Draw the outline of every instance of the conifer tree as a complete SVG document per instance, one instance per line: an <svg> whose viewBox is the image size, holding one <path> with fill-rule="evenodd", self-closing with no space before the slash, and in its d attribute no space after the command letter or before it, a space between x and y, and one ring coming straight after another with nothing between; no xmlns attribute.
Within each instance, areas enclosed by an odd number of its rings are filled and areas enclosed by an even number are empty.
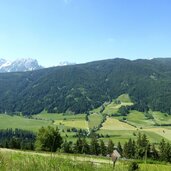
<svg viewBox="0 0 171 171"><path fill-rule="evenodd" d="M105 145L103 140L100 140L100 154L104 156L106 155L107 151L107 149Z"/></svg>
<svg viewBox="0 0 171 171"><path fill-rule="evenodd" d="M151 148L152 154L151 155L152 159L157 160L159 156L158 151L156 149L154 144L153 143Z"/></svg>
<svg viewBox="0 0 171 171"><path fill-rule="evenodd" d="M65 141L64 142L61 147L61 151L67 153L72 153L73 152L72 149L72 142L70 140L69 142Z"/></svg>
<svg viewBox="0 0 171 171"><path fill-rule="evenodd" d="M108 142L107 149L107 153L110 154L113 152L114 148L114 144L112 140L109 140Z"/></svg>
<svg viewBox="0 0 171 171"><path fill-rule="evenodd" d="M80 153L81 155L82 151L82 146L83 148L82 143L81 137L80 139L79 137L74 145L74 148L73 149L74 153Z"/></svg>
<svg viewBox="0 0 171 171"><path fill-rule="evenodd" d="M166 143L164 139L163 138L159 145L160 156L160 160L165 161L167 157L166 156L165 150L166 148Z"/></svg>
<svg viewBox="0 0 171 171"><path fill-rule="evenodd" d="M122 146L120 142L118 142L117 149L118 151L121 155L122 157L123 150Z"/></svg>
<svg viewBox="0 0 171 171"><path fill-rule="evenodd" d="M89 146L85 138L83 138L82 141L82 153L85 154L89 154L90 152Z"/></svg>
<svg viewBox="0 0 171 171"><path fill-rule="evenodd" d="M96 137L92 137L91 140L90 146L90 150L91 154L98 155L100 152L100 147L98 141Z"/></svg>

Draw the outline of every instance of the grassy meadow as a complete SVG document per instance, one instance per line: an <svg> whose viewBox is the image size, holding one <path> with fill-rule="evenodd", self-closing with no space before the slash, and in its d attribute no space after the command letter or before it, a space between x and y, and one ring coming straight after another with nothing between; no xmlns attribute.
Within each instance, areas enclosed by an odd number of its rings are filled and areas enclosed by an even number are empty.
<svg viewBox="0 0 171 171"><path fill-rule="evenodd" d="M68 132L67 130L72 128L89 130L97 127L101 122L103 118L101 114L96 113L90 114L87 122L85 118L85 114L74 115L68 114L54 114L40 113L42 114L34 115L31 119L21 116L13 116L2 114L0 114L0 129L5 129L10 128L14 129L17 128L30 131L37 132L42 126L46 127L50 125L55 127L57 126L60 130L62 137L68 140L75 142L76 138L74 132ZM161 126L154 126L154 121L146 118L142 112L135 111L131 111L129 115L126 116L126 122L121 122L122 116L111 117L107 117L105 122L103 123L101 128L96 132L103 136L102 138L106 143L110 139L112 139L114 143L118 143L120 141L122 144L130 138L135 139L139 131L146 134L151 142L158 143L163 138L168 141L171 141L171 127ZM160 118L159 113L157 114L158 118Z"/></svg>
<svg viewBox="0 0 171 171"><path fill-rule="evenodd" d="M103 117L100 113L94 113L88 116L88 123L89 129L97 128L102 121Z"/></svg>
<svg viewBox="0 0 171 171"><path fill-rule="evenodd" d="M105 108L103 112L103 114L108 115L112 115L117 114L120 107L123 106L129 106L133 105L133 104L128 94L124 94L120 95L117 99L115 99L110 103L105 105L104 104Z"/></svg>
<svg viewBox="0 0 171 171"><path fill-rule="evenodd" d="M46 126L53 125L52 121L40 120L26 118L22 116L12 116L4 114L0 114L0 129L5 129L10 128L14 129L17 128L25 130L34 131L32 132L37 132L38 130L39 129L43 126L48 127Z"/></svg>
<svg viewBox="0 0 171 171"><path fill-rule="evenodd" d="M100 129L109 130L136 130L136 128L126 123L119 121L119 120L112 117L107 117L107 120L103 123L103 127Z"/></svg>
<svg viewBox="0 0 171 171"><path fill-rule="evenodd" d="M138 112L140 111L132 110L134 111L130 111L130 113L126 116L127 122L131 124L136 126L138 128L149 127L154 126L155 123L154 122L152 119L147 119L144 114L143 112Z"/></svg>
<svg viewBox="0 0 171 171"><path fill-rule="evenodd" d="M51 153L42 153L28 152L12 150L4 149L0 149L0 170L3 171L43 171L96 171L112 171L113 169L111 158L94 156L78 155L57 153L49 154ZM170 171L171 169L171 165L167 164L158 163L150 164L144 164L143 161L139 164L139 171ZM132 161L120 160L116 163L115 169L113 170L117 171L128 171L129 166L131 162Z"/></svg>

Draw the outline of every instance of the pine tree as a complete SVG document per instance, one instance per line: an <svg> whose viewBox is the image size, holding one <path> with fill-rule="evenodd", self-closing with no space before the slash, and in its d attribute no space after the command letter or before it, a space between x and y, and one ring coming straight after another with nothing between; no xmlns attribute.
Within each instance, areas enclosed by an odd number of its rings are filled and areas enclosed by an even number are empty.
<svg viewBox="0 0 171 171"><path fill-rule="evenodd" d="M152 144L152 149L151 147L152 154L151 155L152 159L157 160L159 156L158 151L156 149L154 144Z"/></svg>
<svg viewBox="0 0 171 171"><path fill-rule="evenodd" d="M165 161L170 162L171 162L171 147L170 143L167 143L165 147L165 151L166 157Z"/></svg>
<svg viewBox="0 0 171 171"><path fill-rule="evenodd" d="M110 154L113 152L114 148L114 144L112 140L109 140L108 142L107 149L107 153Z"/></svg>
<svg viewBox="0 0 171 171"><path fill-rule="evenodd" d="M117 149L118 151L121 155L122 156L123 151L122 146L120 142L118 142Z"/></svg>
<svg viewBox="0 0 171 171"><path fill-rule="evenodd" d="M74 154L75 153L81 154L82 152L82 146L83 148L82 143L81 137L80 139L79 137L74 145L74 149L73 147Z"/></svg>
<svg viewBox="0 0 171 171"><path fill-rule="evenodd" d="M73 152L72 149L72 142L70 141L71 142L64 141L64 142L61 147L61 151L67 153L72 153Z"/></svg>
<svg viewBox="0 0 171 171"><path fill-rule="evenodd" d="M165 161L167 157L166 156L165 151L166 147L166 143L164 139L163 138L159 145L160 156L160 160Z"/></svg>
<svg viewBox="0 0 171 171"><path fill-rule="evenodd" d="M105 145L103 140L100 140L100 154L104 156L106 156L107 150L106 146Z"/></svg>
<svg viewBox="0 0 171 171"><path fill-rule="evenodd" d="M82 141L82 153L85 154L89 154L90 152L89 146L85 138L83 138Z"/></svg>
<svg viewBox="0 0 171 171"><path fill-rule="evenodd" d="M100 152L100 147L98 141L96 137L92 137L91 140L90 146L90 150L91 154L98 155Z"/></svg>
<svg viewBox="0 0 171 171"><path fill-rule="evenodd" d="M123 156L127 158L129 158L129 151L128 146L128 142L125 142L125 143L123 147Z"/></svg>
<svg viewBox="0 0 171 171"><path fill-rule="evenodd" d="M138 136L136 144L137 144L136 148L136 152L135 157L139 159L142 158L146 158L150 156L150 144L148 140L146 135L144 133L142 136L140 132L138 135Z"/></svg>

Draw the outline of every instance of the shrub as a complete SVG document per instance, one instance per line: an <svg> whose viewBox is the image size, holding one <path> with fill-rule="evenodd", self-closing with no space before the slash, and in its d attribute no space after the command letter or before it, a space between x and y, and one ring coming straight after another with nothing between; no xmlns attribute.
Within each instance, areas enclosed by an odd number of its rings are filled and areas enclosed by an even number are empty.
<svg viewBox="0 0 171 171"><path fill-rule="evenodd" d="M135 162L131 162L129 165L128 171L136 171L140 168L139 167L138 163L134 161Z"/></svg>

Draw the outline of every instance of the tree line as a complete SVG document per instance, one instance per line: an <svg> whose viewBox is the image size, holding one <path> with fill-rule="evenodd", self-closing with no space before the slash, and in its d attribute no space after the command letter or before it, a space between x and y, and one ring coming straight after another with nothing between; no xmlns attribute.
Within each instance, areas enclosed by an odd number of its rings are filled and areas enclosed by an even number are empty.
<svg viewBox="0 0 171 171"><path fill-rule="evenodd" d="M27 131L19 129L7 129L5 130L0 130L0 147L5 148L17 149L34 150L34 146L36 138L36 136L33 132L29 131Z"/></svg>
<svg viewBox="0 0 171 171"><path fill-rule="evenodd" d="M0 130L0 147L5 148L23 149L41 151L54 152L58 151L59 152L69 153L82 154L97 155L106 156L110 156L114 149L118 151L123 158L132 159L141 159L148 160L146 159L158 160L167 162L171 162L171 144L163 139L162 138L161 142L157 145L150 143L150 142L145 134L138 133L136 140L130 139L122 145L120 142L114 144L110 138L106 144L102 139L100 139L94 132L88 140L85 136L81 137L81 136L77 138L76 142L64 140L60 134L59 129L49 126L47 128L43 127L39 129L38 133L36 135L30 131L26 131L18 129L13 130L11 129L4 130Z"/></svg>

